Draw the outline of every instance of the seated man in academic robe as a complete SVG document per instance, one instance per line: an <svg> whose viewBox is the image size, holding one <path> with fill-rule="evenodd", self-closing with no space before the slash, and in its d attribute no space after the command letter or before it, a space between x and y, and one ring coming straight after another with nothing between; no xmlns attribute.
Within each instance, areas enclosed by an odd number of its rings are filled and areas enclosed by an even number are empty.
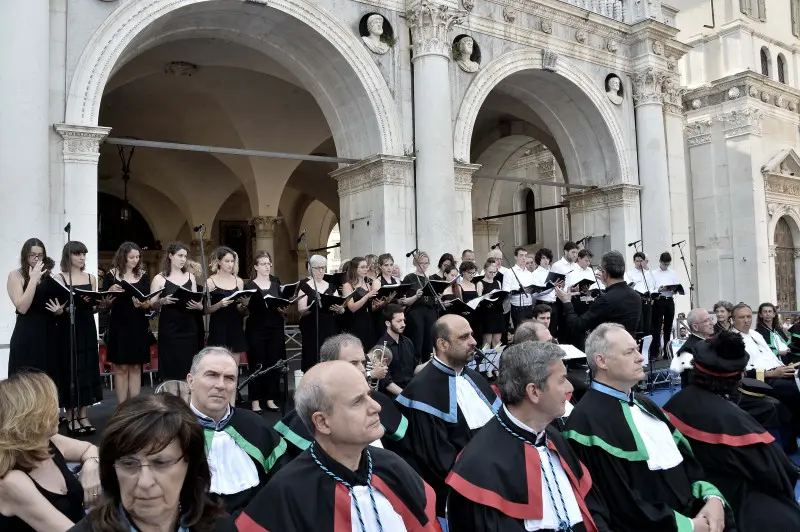
<svg viewBox="0 0 800 532"><path fill-rule="evenodd" d="M597 327L587 338L586 347L587 361L594 377L589 390L570 415L563 434L587 468L608 507L610 518L609 527L616 532L659 532L674 531L715 532L736 530L730 511L726 510L719 490L706 481L702 468L696 460L686 439L669 421L664 413L649 399L630 390L644 377L642 356L633 337L619 324L605 323Z"/></svg>
<svg viewBox="0 0 800 532"><path fill-rule="evenodd" d="M703 467L707 480L719 488L734 512L737 528L741 531L800 530L800 507L795 500L794 488L798 478L797 469L769 433L751 416L726 398L738 387L749 358L740 335L725 331L710 340L704 341L694 347L694 367L690 372L690 385L672 397L663 407L672 423L690 442L694 455Z"/></svg>
<svg viewBox="0 0 800 532"><path fill-rule="evenodd" d="M403 458L408 460L410 455L409 439L405 437L409 422L400 412L395 402L386 395L373 389L372 398L381 405L380 417L384 432L382 437L370 443L371 446L382 447L393 451ZM339 360L350 363L366 377L366 357L360 340L351 334L343 333L327 338L320 348L320 362ZM313 440L296 410L292 410L274 426L275 430L282 435L289 445L287 454L292 460L309 448ZM387 367L373 367L371 377L378 379L387 373Z"/></svg>
<svg viewBox="0 0 800 532"><path fill-rule="evenodd" d="M572 389L563 360L564 351L552 343L526 342L512 346L504 350L498 386L503 405L497 413L467 445L458 458L446 482L451 488L448 503L448 526L450 532L507 532L571 530L575 532L609 532L607 510L596 489L592 488L592 478L551 422L563 415Z"/></svg>
<svg viewBox="0 0 800 532"><path fill-rule="evenodd" d="M473 355L476 345L468 320L458 315L445 315L435 322L432 333L435 355L411 381L397 400L405 409L409 422L412 449L422 477L433 487L437 494L437 516L444 519L446 498L448 490L445 480L450 471L457 456L472 437L494 414L500 406L500 400L482 375L471 369L465 367Z"/></svg>
<svg viewBox="0 0 800 532"><path fill-rule="evenodd" d="M275 532L406 531L434 532L441 530L435 515L435 493L397 454L369 445L382 437L384 432L379 415L381 406L371 398L371 390L362 372L344 360L318 363L303 376L294 397L296 411L313 438L312 444L298 457L282 469L239 516L236 522L239 532Z"/></svg>
<svg viewBox="0 0 800 532"><path fill-rule="evenodd" d="M207 457L212 476L210 490L212 496L220 497L230 515L236 515L256 494L285 462L286 442L258 415L248 410L236 409L230 406L231 397L236 393L238 366L230 351L222 347L207 347L195 355L187 381L191 391L190 407L205 430Z"/></svg>

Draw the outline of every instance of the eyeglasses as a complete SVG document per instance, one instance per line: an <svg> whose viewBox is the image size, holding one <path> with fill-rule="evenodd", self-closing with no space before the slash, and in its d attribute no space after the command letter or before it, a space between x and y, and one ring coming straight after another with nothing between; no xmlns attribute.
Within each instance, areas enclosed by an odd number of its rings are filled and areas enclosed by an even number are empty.
<svg viewBox="0 0 800 532"><path fill-rule="evenodd" d="M158 474L163 474L184 458L184 454L176 458L158 458L153 460L148 463L143 463L138 459L130 457L123 457L114 462L114 466L118 474L130 477L138 476L141 471L142 467L150 467L152 472Z"/></svg>
<svg viewBox="0 0 800 532"><path fill-rule="evenodd" d="M313 267L310 269L317 271L325 271L326 267L324 266L320 266L318 267Z"/></svg>
<svg viewBox="0 0 800 532"><path fill-rule="evenodd" d="M45 257L44 253L30 253L26 256L30 259L41 259Z"/></svg>

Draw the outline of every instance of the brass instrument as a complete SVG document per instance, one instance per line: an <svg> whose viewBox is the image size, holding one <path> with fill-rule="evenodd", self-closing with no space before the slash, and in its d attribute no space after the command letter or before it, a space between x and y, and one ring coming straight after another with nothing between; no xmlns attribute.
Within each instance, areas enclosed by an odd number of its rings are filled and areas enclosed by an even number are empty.
<svg viewBox="0 0 800 532"><path fill-rule="evenodd" d="M370 353L368 362L371 371L377 365L375 364L383 365L387 358L386 353L386 347L387 343L385 340L382 347L377 347ZM379 379L371 378L370 386L373 390L377 390L378 388ZM391 356L389 354L389 359Z"/></svg>

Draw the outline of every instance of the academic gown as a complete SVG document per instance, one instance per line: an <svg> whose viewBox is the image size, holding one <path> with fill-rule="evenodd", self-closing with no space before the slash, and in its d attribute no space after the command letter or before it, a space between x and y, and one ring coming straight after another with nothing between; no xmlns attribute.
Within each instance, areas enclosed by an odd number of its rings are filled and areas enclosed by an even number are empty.
<svg viewBox="0 0 800 532"><path fill-rule="evenodd" d="M289 460L285 457L287 449L287 444L272 428L267 425L261 417L248 410L233 409L231 417L223 430L229 434L240 448L244 450L255 464L258 472L259 483L255 486L239 493L222 495L211 493L212 497L222 501L228 513L234 516L246 506L250 501ZM214 434L214 429L204 428L206 452L210 449ZM219 471L223 475L236 475L236 471Z"/></svg>
<svg viewBox="0 0 800 532"><path fill-rule="evenodd" d="M746 412L722 397L696 386L690 386L675 395L665 404L664 409L672 422L690 441L695 456L703 467L708 481L718 487L733 510L739 531L800 530L800 507L795 500L794 489L798 476L796 468L770 434Z"/></svg>
<svg viewBox="0 0 800 532"><path fill-rule="evenodd" d="M448 488L445 481L458 455L478 430L470 428L457 401L456 374L452 369L433 358L412 380L396 400L403 406L410 425L410 442L421 476L437 493L437 516L445 517L445 505ZM472 369L465 368L462 375L471 382L482 400L496 413L502 402L484 377Z"/></svg>
<svg viewBox="0 0 800 532"><path fill-rule="evenodd" d="M446 482L452 488L448 501L448 532L526 532L525 520L542 520L544 513L543 504L550 504L549 493L542 489L542 464L547 469L547 475L551 478L548 463L542 463L539 452L530 445L511 435L497 419L492 419L474 437L459 456ZM551 459L556 460L555 453L569 479L569 486L560 486L560 490L572 489L583 521L572 526L574 532L609 532L607 510L597 490L592 488L592 478L557 430L550 426L546 430L546 438L539 441L551 450ZM536 434L515 425L501 408L497 415L507 427L530 442L536 442ZM539 532L554 532L554 528L538 528Z"/></svg>
<svg viewBox="0 0 800 532"><path fill-rule="evenodd" d="M370 446L364 451L358 470L354 472L329 457L318 444L314 444L279 472L239 516L236 522L239 532L348 532L359 529L358 518L348 489L321 469L311 455L312 450L320 462L333 474L353 486L366 486L368 467L367 451L372 459L371 487L391 504L391 509L379 504L379 512L384 531L397 530L398 526L389 528L391 510L399 515L408 532L437 532L441 530L435 515L435 498L433 490L401 459L392 452ZM359 504L368 531L378 530L373 510L368 499L358 498Z"/></svg>
<svg viewBox="0 0 800 532"><path fill-rule="evenodd" d="M399 410L393 400L381 392L374 391L371 396L381 407L379 416L385 432L381 442L385 449L391 450L408 461L413 460L409 440L406 436L408 425L408 420ZM310 447L313 439L295 410L292 410L281 420L276 423L274 428L288 443L287 455L289 460L293 460Z"/></svg>
<svg viewBox="0 0 800 532"><path fill-rule="evenodd" d="M693 455L688 441L670 422L657 405L643 395L635 394L628 398L621 392L616 392L622 399L591 388L574 409L567 422L563 436L568 439L581 462L586 466L608 507L610 518L608 525L616 532L683 532L691 530L691 520L705 504L704 498L711 495L721 496L719 490L705 479L702 468ZM634 425L631 410L631 403L636 403L643 412L666 424L682 456L682 462L676 466L665 470L650 470L647 461L650 457L639 432ZM725 532L737 531L730 510L726 507Z"/></svg>

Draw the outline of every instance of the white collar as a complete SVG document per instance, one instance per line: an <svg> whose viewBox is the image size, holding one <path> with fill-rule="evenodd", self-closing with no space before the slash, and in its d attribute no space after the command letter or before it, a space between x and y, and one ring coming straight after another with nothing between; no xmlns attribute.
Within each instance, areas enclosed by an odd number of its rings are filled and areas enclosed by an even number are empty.
<svg viewBox="0 0 800 532"><path fill-rule="evenodd" d="M538 442L547 435L545 430L537 431L525 424L513 415L507 408L505 404L503 404L503 409L509 420L520 428L536 436L536 442Z"/></svg>
<svg viewBox="0 0 800 532"><path fill-rule="evenodd" d="M196 416L212 422L216 424L218 423L215 420L209 416L206 415L200 411L195 407L190 400L190 408ZM222 418L223 419L229 416L231 408L229 404L225 413Z"/></svg>

